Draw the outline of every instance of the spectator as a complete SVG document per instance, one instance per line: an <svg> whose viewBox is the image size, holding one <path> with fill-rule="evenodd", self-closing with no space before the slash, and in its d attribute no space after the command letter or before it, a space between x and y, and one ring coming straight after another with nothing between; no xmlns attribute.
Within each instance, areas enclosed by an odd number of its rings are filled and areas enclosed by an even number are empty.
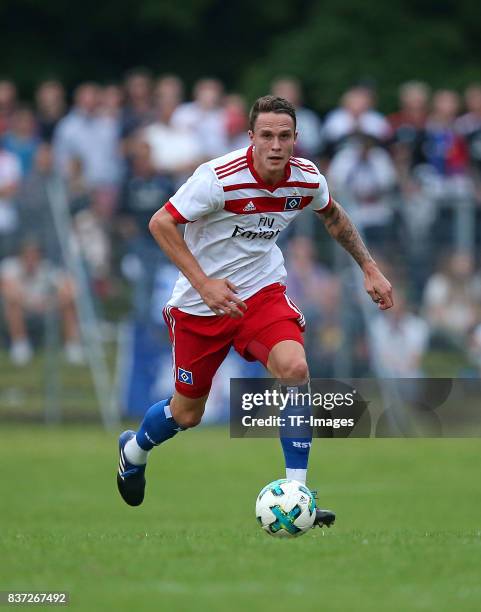
<svg viewBox="0 0 481 612"><path fill-rule="evenodd" d="M176 109L172 117L172 126L177 129L189 131L195 136L200 144L202 156L206 159L214 158L222 155L228 151L227 133L222 105L223 101L223 84L217 79L206 78L197 81L194 87L194 101L182 104Z"/></svg>
<svg viewBox="0 0 481 612"><path fill-rule="evenodd" d="M172 118L178 108L182 87L181 81L177 77L169 75L159 80L155 90L156 121L139 132L138 138L149 145L151 152L153 166L158 173L168 176L173 180L175 190L202 161L202 150L198 139L192 131L184 127L177 127L173 125Z"/></svg>
<svg viewBox="0 0 481 612"><path fill-rule="evenodd" d="M296 79L292 77L282 77L277 79L272 84L271 89L273 96L279 96L289 101L296 108L297 126L297 140L295 150L295 154L299 156L314 160L319 154L321 146L321 121L315 112L302 105L303 101L302 90L300 82Z"/></svg>
<svg viewBox="0 0 481 612"><path fill-rule="evenodd" d="M439 198L463 196L470 192L470 182L467 177L468 167L468 151L465 141L455 130L455 121L460 108L460 96L453 90L439 90L434 93L432 103L432 112L428 119L426 126L426 136L424 146L424 153L427 164L416 169L416 174L425 190Z"/></svg>
<svg viewBox="0 0 481 612"><path fill-rule="evenodd" d="M78 211L73 220L74 228L80 248L81 254L84 259L93 291L96 296L102 299L111 295L113 286L111 270L112 258L112 247L109 227L105 222L104 213L105 209L104 192L97 190L92 193L89 207Z"/></svg>
<svg viewBox="0 0 481 612"><path fill-rule="evenodd" d="M301 84L298 80L292 77L283 77L275 80L271 85L272 94L286 99L293 104L296 110L298 136L295 149L295 154L301 157L306 157L313 160L319 155L321 144L321 130L322 126L319 117L311 110L303 106L303 100Z"/></svg>
<svg viewBox="0 0 481 612"><path fill-rule="evenodd" d="M2 146L0 140L0 258L11 253L14 245L15 235L18 228L18 214L16 202L16 196L21 178L21 167L20 162L17 156L5 150Z"/></svg>
<svg viewBox="0 0 481 612"><path fill-rule="evenodd" d="M173 191L173 185L169 177L156 172L152 164L150 149L147 143L138 141L132 156L131 172L125 182L121 197L120 216L118 225L120 233L124 241L124 255L122 261L122 269L127 278L134 283L134 303L137 316L141 319L147 320L150 315L150 305L156 274L160 265L168 262L152 237L148 228L150 219L160 206L168 200Z"/></svg>
<svg viewBox="0 0 481 612"><path fill-rule="evenodd" d="M294 302L301 310L308 321L309 331L305 338L307 350L311 359L311 375L323 377L333 375L333 369L334 356L339 349L342 338L339 316L340 283L329 270L316 261L314 242L306 236L296 236L290 240L287 251L286 266L291 297Z"/></svg>
<svg viewBox="0 0 481 612"><path fill-rule="evenodd" d="M334 157L328 171L328 179L332 192L337 194L340 200L350 206L353 218L358 228L364 232L367 243L375 249L379 251L386 249L393 237L391 232L394 216L393 202L391 197L397 180L395 169L390 157L386 151L378 145L374 139L368 136L364 135L354 143L341 149Z"/></svg>
<svg viewBox="0 0 481 612"><path fill-rule="evenodd" d="M418 81L410 81L401 85L399 92L400 110L388 117L392 132L392 140L390 149L397 169L401 185L409 191L411 180L411 172L414 167L425 161L423 148L426 124L429 108L430 89L425 83Z"/></svg>
<svg viewBox="0 0 481 612"><path fill-rule="evenodd" d="M414 214L411 225L421 228L421 241L425 236L427 243L435 240L448 243L453 241L455 237L454 233L456 226L455 218L460 204L473 202L474 184L469 172L468 148L462 136L456 132L455 123L460 107L460 96L453 90L439 90L433 94L432 111L426 125L426 135L423 148L426 163L418 165L413 171L413 177L418 193L414 195ZM420 233L411 231L412 237Z"/></svg>
<svg viewBox="0 0 481 612"><path fill-rule="evenodd" d="M127 168L126 161L123 155L120 139L121 122L123 103L123 92L122 88L114 84L110 84L101 88L99 108L98 115L115 124L117 131L117 137L116 141L117 149L116 153L120 169L120 179L124 176ZM121 187L121 180L118 185L103 185L97 190L101 193L93 195L97 200L102 199L102 215L106 221L110 221L117 206L118 193Z"/></svg>
<svg viewBox="0 0 481 612"><path fill-rule="evenodd" d="M137 68L127 72L124 81L125 105L122 112L120 132L122 139L127 139L136 131L140 128L145 126L154 119L152 94L153 86L152 77L150 71L142 68Z"/></svg>
<svg viewBox="0 0 481 612"><path fill-rule="evenodd" d="M17 90L15 84L9 80L0 80L0 138L10 127L10 123L11 117L15 109L17 101Z"/></svg>
<svg viewBox="0 0 481 612"><path fill-rule="evenodd" d="M66 111L65 91L63 86L59 80L48 80L42 82L37 89L35 93L36 111L36 118L38 129L38 134L41 140L51 144L55 129L58 123L63 117Z"/></svg>
<svg viewBox="0 0 481 612"><path fill-rule="evenodd" d="M123 107L123 100L124 100L122 88L115 84L109 84L104 86L100 89L99 104L99 116L103 116L112 118L115 120L120 122ZM119 124L119 130L120 128L120 123Z"/></svg>
<svg viewBox="0 0 481 612"><path fill-rule="evenodd" d="M248 114L245 100L240 94L232 94L225 97L224 108L226 131L228 142L228 148L233 151L239 149L249 146L250 142L247 134L248 126Z"/></svg>
<svg viewBox="0 0 481 612"><path fill-rule="evenodd" d="M98 188L115 190L118 186L121 178L121 161L119 147L119 118L100 114L99 104L101 100L99 86L93 83L83 83L76 90L74 96L74 108L58 123L54 137L54 156L56 168L62 176L67 177L72 158L78 157L82 162L87 184L91 189Z"/></svg>
<svg viewBox="0 0 481 612"><path fill-rule="evenodd" d="M182 81L177 75L167 74L158 79L155 86L154 96L154 100L156 112L156 118L161 117L165 123L169 123L176 109L182 104L184 97L184 86Z"/></svg>
<svg viewBox="0 0 481 612"><path fill-rule="evenodd" d="M131 172L125 180L122 194L120 212L123 221L129 226L128 236L141 236L148 239L149 243L156 244L152 237L148 228L149 222L152 216L169 198L174 190L172 184L168 177L157 173L152 163L150 147L146 142L136 141L133 151Z"/></svg>
<svg viewBox="0 0 481 612"><path fill-rule="evenodd" d="M34 237L43 252L51 262L59 262L61 258L59 244L51 208L50 196L48 191L50 182L53 176L53 158L51 146L45 142L39 144L36 152L32 171L22 180L18 193L18 209L22 234Z"/></svg>
<svg viewBox="0 0 481 612"><path fill-rule="evenodd" d="M74 284L70 278L43 258L39 245L34 241L27 240L23 243L19 255L7 258L0 264L0 289L3 300L5 318L10 339L10 357L13 363L19 366L25 365L32 359L33 351L28 332L28 322L41 317L52 308L58 308L62 323L65 346L65 356L68 362L74 364L83 364L83 352L79 339L79 334L74 301Z"/></svg>
<svg viewBox="0 0 481 612"><path fill-rule="evenodd" d="M290 239L287 248L287 267L290 291L293 300L301 310L310 309L319 314L322 312L323 302L328 286L332 284L332 276L329 270L317 261L314 243L309 237L298 235Z"/></svg>
<svg viewBox="0 0 481 612"><path fill-rule="evenodd" d="M85 176L84 165L81 158L74 156L70 159L66 184L67 188L69 203L69 210L74 217L77 213L86 209L90 206L92 192L89 188Z"/></svg>
<svg viewBox="0 0 481 612"><path fill-rule="evenodd" d="M349 141L361 134L368 135L380 141L385 141L390 133L390 127L383 115L373 109L374 103L374 91L369 87L361 85L349 89L342 97L340 107L334 110L327 115L322 132L322 143L324 156L330 159Z"/></svg>
<svg viewBox="0 0 481 612"><path fill-rule="evenodd" d="M375 353L377 361L381 369L383 378L409 378L422 376L422 360L428 348L429 334L429 326L422 318L414 314L407 304L405 296L402 291L397 290L394 307L382 315L378 314L371 323L371 350Z"/></svg>
<svg viewBox="0 0 481 612"><path fill-rule="evenodd" d="M460 98L456 91L448 90L440 90L434 93L432 112L427 123L427 140L425 148L428 163L442 176L449 176L466 172L467 152L463 139L458 136L453 128L460 108Z"/></svg>
<svg viewBox="0 0 481 612"><path fill-rule="evenodd" d="M481 200L481 83L473 83L465 90L465 101L467 112L456 120L454 125L456 132L462 136L467 144L470 165L476 182L478 194L478 200Z"/></svg>
<svg viewBox="0 0 481 612"><path fill-rule="evenodd" d="M12 116L9 130L4 134L3 141L5 149L16 155L20 162L21 166L22 175L27 177L33 166L35 156L39 143L35 118L32 110L27 105L21 105L16 108Z"/></svg>
<svg viewBox="0 0 481 612"><path fill-rule="evenodd" d="M441 269L430 277L426 285L423 298L423 307L424 315L434 334L442 339L447 340L456 346L464 345L469 331L481 318L481 279L478 273L474 273L474 260L469 254L460 252L449 255Z"/></svg>

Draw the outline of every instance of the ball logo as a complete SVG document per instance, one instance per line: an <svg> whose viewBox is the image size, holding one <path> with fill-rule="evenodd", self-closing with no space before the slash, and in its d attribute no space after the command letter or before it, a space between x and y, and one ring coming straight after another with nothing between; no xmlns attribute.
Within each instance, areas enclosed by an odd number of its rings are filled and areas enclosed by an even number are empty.
<svg viewBox="0 0 481 612"><path fill-rule="evenodd" d="M286 199L284 210L288 211L293 210L299 209L301 204L302 197L298 197L288 196Z"/></svg>
<svg viewBox="0 0 481 612"><path fill-rule="evenodd" d="M193 385L193 373L182 368L178 367L177 372L177 377L178 381L186 384Z"/></svg>

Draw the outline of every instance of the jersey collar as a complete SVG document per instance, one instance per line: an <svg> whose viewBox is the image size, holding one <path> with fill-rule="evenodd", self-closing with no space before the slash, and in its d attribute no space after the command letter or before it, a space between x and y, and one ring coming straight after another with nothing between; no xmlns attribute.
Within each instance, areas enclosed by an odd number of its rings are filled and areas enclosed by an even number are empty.
<svg viewBox="0 0 481 612"><path fill-rule="evenodd" d="M254 167L253 156L253 145L250 145L247 151L247 161L249 169L252 175L260 187L269 191L273 192L280 187L285 185L289 178L291 173L290 165L289 160L286 165L284 171L284 176L279 182L272 185L267 185L257 172Z"/></svg>

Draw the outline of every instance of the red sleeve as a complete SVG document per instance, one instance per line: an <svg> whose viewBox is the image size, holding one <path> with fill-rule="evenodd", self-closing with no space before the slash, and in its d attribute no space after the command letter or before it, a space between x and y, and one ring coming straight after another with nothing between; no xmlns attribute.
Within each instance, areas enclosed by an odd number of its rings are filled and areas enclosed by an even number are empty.
<svg viewBox="0 0 481 612"><path fill-rule="evenodd" d="M329 196L329 200L327 204L324 208L318 210L314 210L317 214L322 215L324 214L331 208L332 204L332 199L330 195Z"/></svg>
<svg viewBox="0 0 481 612"><path fill-rule="evenodd" d="M181 224L190 223L190 221L184 218L170 201L168 201L163 207L177 222Z"/></svg>

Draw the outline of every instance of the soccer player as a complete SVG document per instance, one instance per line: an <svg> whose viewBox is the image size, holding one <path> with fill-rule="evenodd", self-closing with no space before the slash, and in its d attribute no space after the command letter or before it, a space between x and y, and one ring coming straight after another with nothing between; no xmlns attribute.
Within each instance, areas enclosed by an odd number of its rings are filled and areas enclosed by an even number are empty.
<svg viewBox="0 0 481 612"><path fill-rule="evenodd" d="M311 161L292 157L296 136L296 116L294 107L282 97L264 96L255 101L250 113L249 134L251 145L201 165L192 176L152 218L149 227L159 245L181 272L164 313L172 344L175 393L149 408L137 432L125 431L119 438L120 463L117 478L120 494L127 504L137 507L144 499L146 461L151 449L185 430L200 423L214 375L232 345L246 360L260 360L274 377L301 388L308 383L309 374L303 344L304 316L286 294L284 261L276 242L280 233L306 208L318 214L331 235L351 254L363 272L365 289L382 310L392 307L391 285L379 270L345 211L330 195L325 179ZM286 467L286 476L305 483L312 432L299 438L284 436L280 433ZM329 526L336 520L333 512L317 509L315 524ZM178 233L178 224L186 224L184 238Z"/></svg>

